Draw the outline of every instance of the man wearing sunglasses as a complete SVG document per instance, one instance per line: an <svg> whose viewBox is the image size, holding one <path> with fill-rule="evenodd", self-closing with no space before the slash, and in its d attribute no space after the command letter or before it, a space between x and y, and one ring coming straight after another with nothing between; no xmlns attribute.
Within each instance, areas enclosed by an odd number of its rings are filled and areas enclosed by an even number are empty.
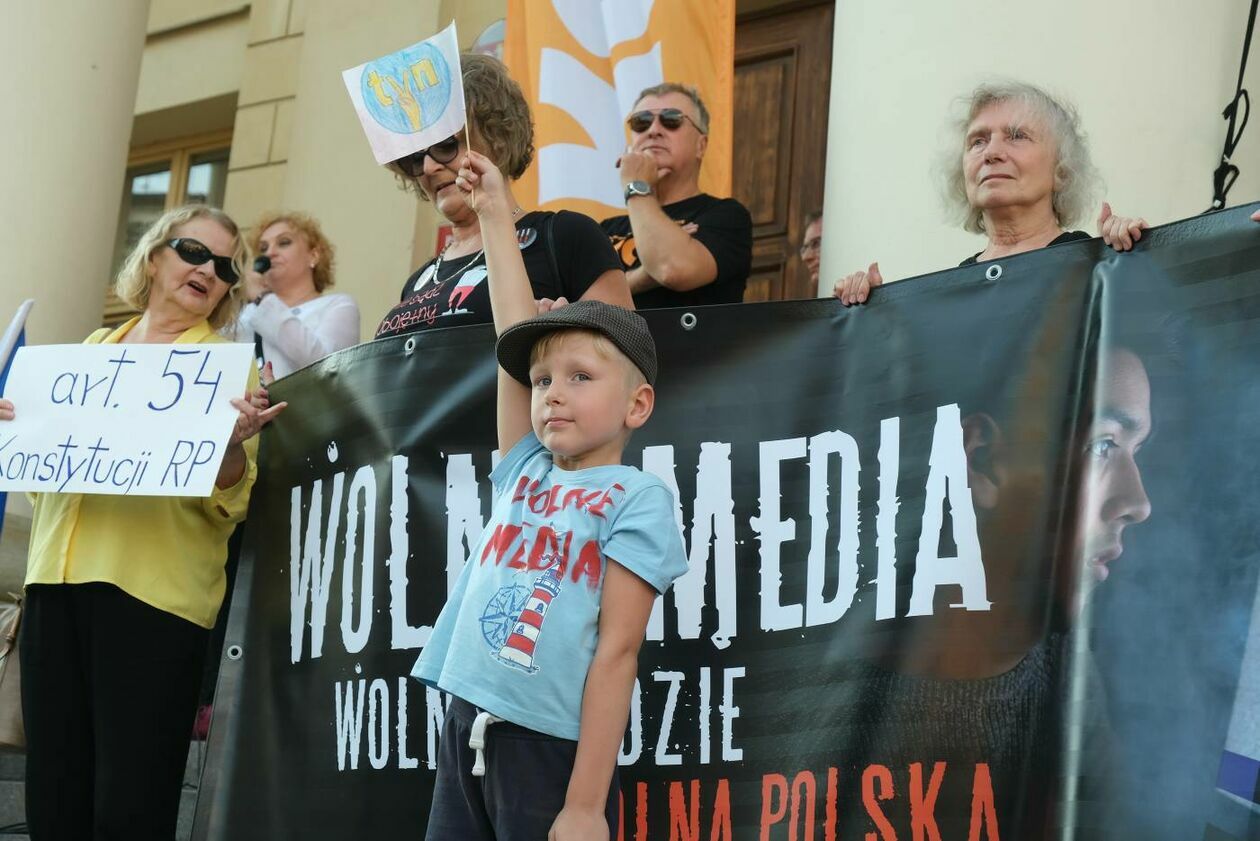
<svg viewBox="0 0 1260 841"><path fill-rule="evenodd" d="M674 83L666 83L643 90L626 124L631 144L618 162L628 213L607 219L601 223L623 263L637 309L741 302L751 263L752 228L750 215L744 206L732 198L720 199L699 191L700 170L707 145L708 113L695 88Z"/></svg>

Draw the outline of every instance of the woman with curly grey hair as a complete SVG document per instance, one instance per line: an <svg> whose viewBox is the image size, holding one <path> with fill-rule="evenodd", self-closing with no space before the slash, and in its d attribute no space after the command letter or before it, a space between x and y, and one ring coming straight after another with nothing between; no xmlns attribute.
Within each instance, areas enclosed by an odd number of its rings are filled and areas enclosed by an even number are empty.
<svg viewBox="0 0 1260 841"><path fill-rule="evenodd" d="M451 226L451 237L440 254L413 273L404 284L399 301L376 329L376 339L437 327L493 322L479 220L454 182L470 148L487 156L509 181L518 179L526 171L534 154L532 117L525 97L502 63L485 55L463 54L460 61L469 127L446 140L387 165L406 187L432 203ZM595 221L584 215L567 211L524 213L512 198L519 244L536 299L544 307L556 300L595 299L633 309L633 303L621 264L609 240Z"/></svg>
<svg viewBox="0 0 1260 841"><path fill-rule="evenodd" d="M963 101L960 116L951 123L951 140L943 159L943 195L948 208L965 230L987 236L987 248L963 261L963 265L1006 257L1052 245L1090 238L1089 234L1071 228L1083 221L1093 201L1099 181L1075 110L1034 85L1015 82L981 84ZM1116 216L1105 202L1097 224L1105 243L1119 251L1130 250L1148 225L1144 219ZM883 282L876 262L865 271L856 272L837 282L832 293L846 305L866 302L870 288Z"/></svg>

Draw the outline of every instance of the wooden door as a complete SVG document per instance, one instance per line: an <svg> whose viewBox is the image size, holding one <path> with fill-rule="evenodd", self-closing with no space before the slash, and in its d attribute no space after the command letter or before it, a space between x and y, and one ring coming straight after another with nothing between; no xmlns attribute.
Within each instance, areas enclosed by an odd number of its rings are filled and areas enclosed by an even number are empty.
<svg viewBox="0 0 1260 841"><path fill-rule="evenodd" d="M817 291L801 261L799 251L806 214L822 206L825 167L834 2L793 5L788 9L740 16L736 29L734 97L733 195L747 206L753 219L753 264L744 298L745 302L816 297Z"/></svg>

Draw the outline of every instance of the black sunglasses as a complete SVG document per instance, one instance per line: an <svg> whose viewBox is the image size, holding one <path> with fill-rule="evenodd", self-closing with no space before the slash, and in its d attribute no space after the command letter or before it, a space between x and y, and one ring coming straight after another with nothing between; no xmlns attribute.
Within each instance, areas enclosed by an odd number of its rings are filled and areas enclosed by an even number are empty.
<svg viewBox="0 0 1260 841"><path fill-rule="evenodd" d="M231 257L216 255L205 245L196 239L184 237L169 240L167 243L184 262L196 266L203 265L207 262L213 261L215 274L228 285L234 284L239 280L239 276L233 264Z"/></svg>
<svg viewBox="0 0 1260 841"><path fill-rule="evenodd" d="M430 157L439 164L448 164L454 160L458 154L459 138L455 135L425 149L421 149L395 162L407 177L417 178L422 174L426 155Z"/></svg>
<svg viewBox="0 0 1260 841"><path fill-rule="evenodd" d="M648 130L655 119L659 119L663 128L673 131L681 127L684 120L692 123L701 134L705 134L704 130L691 118L681 110L674 108L663 108L655 111L651 110L643 110L631 114L626 122L632 132L641 133Z"/></svg>

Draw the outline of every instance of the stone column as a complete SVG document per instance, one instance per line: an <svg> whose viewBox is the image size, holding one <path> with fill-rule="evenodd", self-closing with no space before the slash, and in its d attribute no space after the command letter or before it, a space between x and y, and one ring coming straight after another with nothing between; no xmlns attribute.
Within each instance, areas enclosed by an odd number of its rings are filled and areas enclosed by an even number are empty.
<svg viewBox="0 0 1260 841"><path fill-rule="evenodd" d="M0 108L0 195L4 201L0 235L0 332L9 322L21 301L31 297L36 302L27 322L28 344L76 343L100 324L113 253L150 0L6 2L0 29L0 72L5 91ZM10 494L0 553L0 592L17 591L23 579L31 510L23 494Z"/></svg>
<svg viewBox="0 0 1260 841"><path fill-rule="evenodd" d="M106 4L76 0L6 3L4 26L0 26L0 77L5 79L3 130L0 134L0 196L5 197L4 220L0 227L0 322L6 326L22 299L37 300L27 324L28 343L78 342L100 323L118 219L149 7L149 0L112 0Z"/></svg>

